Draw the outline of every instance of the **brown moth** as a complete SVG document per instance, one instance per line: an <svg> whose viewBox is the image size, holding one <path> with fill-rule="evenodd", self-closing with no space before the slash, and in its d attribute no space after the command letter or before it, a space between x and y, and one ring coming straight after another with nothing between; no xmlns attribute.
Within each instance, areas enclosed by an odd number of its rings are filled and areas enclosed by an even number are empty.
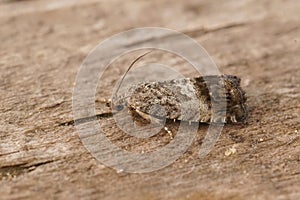
<svg viewBox="0 0 300 200"><path fill-rule="evenodd" d="M161 122L161 119L187 121L191 122L212 123L246 123L248 118L248 112L246 102L247 98L245 92L240 85L241 79L236 76L230 75L211 75L209 76L201 76L193 78L183 78L179 79L162 81L141 83L133 86L124 94L118 97L114 96L113 101L103 99L99 102L106 104L111 110L110 112L98 114L94 116L75 120L71 122L61 123L65 125L76 123L83 123L106 117L111 117L112 114L120 111L127 107L133 117L138 117L149 122L153 120ZM147 52L133 61L122 78L115 93L117 94L121 84L128 72L138 60L151 52ZM167 128L164 129L169 132Z"/></svg>
<svg viewBox="0 0 300 200"><path fill-rule="evenodd" d="M228 123L246 123L248 116L248 112L246 104L247 99L244 91L240 85L240 78L230 75L214 75L191 78L186 78L156 82L142 83L131 87L124 96L126 97L118 97L112 106L112 110L117 111L123 110L124 106L129 108L130 112L143 118L150 121L153 117L159 119L164 118L172 120L180 120L194 122L209 123L213 122Z"/></svg>

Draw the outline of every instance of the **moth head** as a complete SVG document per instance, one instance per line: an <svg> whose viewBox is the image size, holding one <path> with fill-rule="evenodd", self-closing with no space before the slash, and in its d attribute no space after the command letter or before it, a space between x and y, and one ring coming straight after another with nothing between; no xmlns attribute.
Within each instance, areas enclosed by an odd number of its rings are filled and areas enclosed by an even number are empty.
<svg viewBox="0 0 300 200"><path fill-rule="evenodd" d="M123 110L127 104L126 99L128 97L124 97L120 98L113 98L113 99L110 103L109 105L106 105L111 108L112 111L114 111L118 112Z"/></svg>
<svg viewBox="0 0 300 200"><path fill-rule="evenodd" d="M122 98L116 98L115 97L116 101L111 101L115 103L111 103L109 107L111 107L112 112L113 111L118 111L116 112L123 110L125 106L126 104L127 106L126 99L129 97L127 96L126 96ZM147 52L143 54L134 60L129 67L123 76L116 90L115 94L117 94L124 79L126 75L136 62L143 57L148 54L152 52L150 51L148 52Z"/></svg>

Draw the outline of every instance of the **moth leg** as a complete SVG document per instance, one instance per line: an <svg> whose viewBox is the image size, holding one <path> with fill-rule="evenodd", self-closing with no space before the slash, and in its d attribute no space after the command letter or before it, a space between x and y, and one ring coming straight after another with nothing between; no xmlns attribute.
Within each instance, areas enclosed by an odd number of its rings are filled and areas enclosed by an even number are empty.
<svg viewBox="0 0 300 200"><path fill-rule="evenodd" d="M211 123L227 123L227 118L226 113L218 113L215 115L211 116Z"/></svg>
<svg viewBox="0 0 300 200"><path fill-rule="evenodd" d="M153 117L150 115L140 111L137 109L133 110L141 117L147 121L149 122L153 122L156 123L161 124L161 121L158 119L154 117Z"/></svg>
<svg viewBox="0 0 300 200"><path fill-rule="evenodd" d="M162 121L154 117L152 117L152 116L142 112L137 109L133 111L137 112L136 113L144 119L150 122L158 123L159 124L163 124L160 122ZM165 125L164 130L169 134L170 138L170 139L174 139L174 135L173 135L172 131L170 131Z"/></svg>
<svg viewBox="0 0 300 200"><path fill-rule="evenodd" d="M173 135L172 131L171 131L166 127L164 127L164 130L169 134L170 138L170 139L174 139L174 135Z"/></svg>

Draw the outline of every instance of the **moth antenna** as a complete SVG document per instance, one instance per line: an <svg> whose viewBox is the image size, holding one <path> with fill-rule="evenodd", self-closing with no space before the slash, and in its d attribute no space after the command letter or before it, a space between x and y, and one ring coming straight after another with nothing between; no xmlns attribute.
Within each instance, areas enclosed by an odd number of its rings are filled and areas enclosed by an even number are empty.
<svg viewBox="0 0 300 200"><path fill-rule="evenodd" d="M137 61L141 59L143 57L152 52L152 50L150 51L145 53L136 58L131 64L123 76L121 80L115 93L116 94L117 94L122 83L125 77L129 71Z"/></svg>

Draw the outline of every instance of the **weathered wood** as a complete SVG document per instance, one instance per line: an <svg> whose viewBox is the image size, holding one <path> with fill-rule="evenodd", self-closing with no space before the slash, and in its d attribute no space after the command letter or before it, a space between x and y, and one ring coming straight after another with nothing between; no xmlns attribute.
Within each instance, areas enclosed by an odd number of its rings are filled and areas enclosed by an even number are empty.
<svg viewBox="0 0 300 200"><path fill-rule="evenodd" d="M101 1L89 0L65 1L54 0L50 1L0 1L0 40L0 189L0 199L141 199L300 199L300 75L299 44L300 28L299 15L300 5L297 0L256 1L252 0L234 1L173 1L169 0L141 1ZM180 31L192 37L205 47L219 67L221 73L237 75L242 78L242 86L247 91L250 113L248 125L226 125L216 145L210 154L202 160L198 158L199 147L208 127L204 125L200 126L195 140L186 153L170 166L151 173L141 174L125 174L106 167L96 160L83 145L72 123L64 123L72 121L72 93L76 76L80 65L89 52L101 41L114 34L131 28L145 26L157 26L166 27ZM138 140L119 131L109 115L100 119L107 136L114 144L134 152L151 151L166 145L170 140L167 134L161 133L146 140ZM131 62L140 52L114 62L114 68L109 68L105 81L98 88L96 99L107 97L111 94L112 87ZM158 52L153 54L151 60L172 66L185 75L193 76L193 72L182 59ZM232 147L236 149L236 153L225 157L225 152ZM105 110L97 104L96 109L98 114ZM169 127L174 133L179 125L175 124Z"/></svg>

